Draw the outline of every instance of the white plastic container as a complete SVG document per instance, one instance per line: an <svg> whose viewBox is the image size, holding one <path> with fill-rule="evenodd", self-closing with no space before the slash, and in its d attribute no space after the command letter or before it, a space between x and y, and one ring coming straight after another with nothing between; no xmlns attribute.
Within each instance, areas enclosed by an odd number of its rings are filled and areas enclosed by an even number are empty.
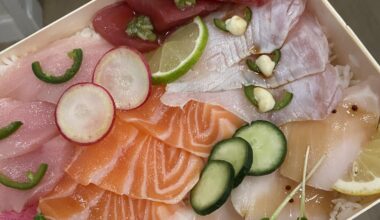
<svg viewBox="0 0 380 220"><path fill-rule="evenodd" d="M357 79L363 78L369 74L380 74L380 66L375 60L350 28L343 20L327 0L308 0L307 8L316 15L328 35L329 41L333 43L333 51L337 58L334 62L336 64L349 64L354 72ZM27 53L34 51L54 41L71 35L90 24L93 17L97 11L105 6L120 1L118 0L94 0L53 23L27 38L12 46L0 53L0 60L10 57L11 55L22 56Z"/></svg>

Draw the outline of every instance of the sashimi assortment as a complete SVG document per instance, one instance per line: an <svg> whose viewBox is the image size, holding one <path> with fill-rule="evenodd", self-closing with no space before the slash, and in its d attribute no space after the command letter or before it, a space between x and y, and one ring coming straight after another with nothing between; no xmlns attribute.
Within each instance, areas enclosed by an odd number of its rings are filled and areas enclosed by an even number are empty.
<svg viewBox="0 0 380 220"><path fill-rule="evenodd" d="M0 197L4 198L0 205L0 219L73 219L77 220L94 219L197 219L202 220L243 219L262 220L311 219L315 220L344 219L362 208L380 192L379 132L380 104L379 76L371 76L359 82L347 63L331 63L333 52L323 27L313 13L306 9L307 0L121 0L96 12L89 26L75 34L50 43L20 57L12 56L0 62Z"/></svg>

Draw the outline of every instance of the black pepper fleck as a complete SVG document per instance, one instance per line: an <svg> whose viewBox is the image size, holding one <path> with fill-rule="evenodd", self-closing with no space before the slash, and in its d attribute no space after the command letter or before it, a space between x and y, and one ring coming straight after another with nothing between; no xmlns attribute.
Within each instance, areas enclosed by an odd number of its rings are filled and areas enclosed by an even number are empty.
<svg viewBox="0 0 380 220"><path fill-rule="evenodd" d="M358 106L356 105L352 105L351 109L354 111L357 111L358 110Z"/></svg>
<svg viewBox="0 0 380 220"><path fill-rule="evenodd" d="M291 190L291 186L289 185L288 185L284 188L288 191Z"/></svg>
<svg viewBox="0 0 380 220"><path fill-rule="evenodd" d="M332 111L333 114L337 113L337 110L335 109L333 110Z"/></svg>
<svg viewBox="0 0 380 220"><path fill-rule="evenodd" d="M289 203L293 203L294 201L294 199L290 199L289 202Z"/></svg>

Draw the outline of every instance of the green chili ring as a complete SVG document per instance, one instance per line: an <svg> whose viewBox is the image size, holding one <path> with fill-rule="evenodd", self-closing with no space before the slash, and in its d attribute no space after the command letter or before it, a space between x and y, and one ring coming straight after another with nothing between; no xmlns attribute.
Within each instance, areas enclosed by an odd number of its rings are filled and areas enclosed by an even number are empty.
<svg viewBox="0 0 380 220"><path fill-rule="evenodd" d="M247 65L250 70L256 72L256 73L260 73L261 75L261 71L260 69L256 63L256 62L251 59L247 59L246 62Z"/></svg>
<svg viewBox="0 0 380 220"><path fill-rule="evenodd" d="M0 184L1 184L7 187L20 190L28 190L33 188L38 185L45 175L46 172L48 168L48 165L43 163L42 165L41 163L37 171L38 172L33 173L32 171L28 171L26 175L28 180L25 182L18 182L11 179L1 174L0 175Z"/></svg>
<svg viewBox="0 0 380 220"><path fill-rule="evenodd" d="M225 20L217 18L214 18L213 21L215 26L219 29L225 32L229 32L226 27L226 25ZM243 11L243 18L247 23L248 25L251 22L252 18L252 12L251 8L247 7L245 7Z"/></svg>
<svg viewBox="0 0 380 220"><path fill-rule="evenodd" d="M46 219L42 213L38 213L34 218L33 220L46 220Z"/></svg>
<svg viewBox="0 0 380 220"><path fill-rule="evenodd" d="M216 18L214 18L214 25L219 29L225 32L229 32L226 27L226 24L224 20Z"/></svg>
<svg viewBox="0 0 380 220"><path fill-rule="evenodd" d="M272 61L275 62L275 67L277 66L281 59L282 54L280 49L276 49L270 54ZM246 61L246 65L247 65L249 69L255 72L262 74L262 73L259 67L257 66L256 61L255 61L251 59L247 59Z"/></svg>
<svg viewBox="0 0 380 220"><path fill-rule="evenodd" d="M288 106L291 102L293 98L293 93L292 93L288 91L284 91L283 95L282 93L282 97L280 100L276 100L276 102L274 108L273 107L272 112L274 111L278 111ZM258 103L254 96L254 90L255 86L251 85L249 86L244 86L244 91L245 95L250 102L256 107L258 107Z"/></svg>
<svg viewBox="0 0 380 220"><path fill-rule="evenodd" d="M249 86L244 86L244 91L245 95L250 102L256 107L258 107L258 103L254 96L254 91L253 93L255 86L251 85Z"/></svg>
<svg viewBox="0 0 380 220"><path fill-rule="evenodd" d="M35 76L42 81L52 84L59 84L64 83L68 81L74 77L79 70L81 66L83 59L83 53L82 49L75 49L67 54L73 61L73 63L70 68L66 70L65 74L64 74L60 76L54 76L50 74L44 72L40 64L41 63L37 61L33 63L32 64L32 69L34 73Z"/></svg>
<svg viewBox="0 0 380 220"><path fill-rule="evenodd" d="M15 121L13 122L12 122L8 125L2 128L0 128L0 140L4 139L8 137L18 130L23 124L21 121Z"/></svg>
<svg viewBox="0 0 380 220"><path fill-rule="evenodd" d="M278 111L284 108L290 104L293 98L293 93L289 92L290 91L285 91L283 95L282 96L281 100L278 101L277 100L273 109L273 111Z"/></svg>
<svg viewBox="0 0 380 220"><path fill-rule="evenodd" d="M252 11L250 7L246 7L245 9L244 7L244 21L245 19L248 24L251 22L252 18Z"/></svg>

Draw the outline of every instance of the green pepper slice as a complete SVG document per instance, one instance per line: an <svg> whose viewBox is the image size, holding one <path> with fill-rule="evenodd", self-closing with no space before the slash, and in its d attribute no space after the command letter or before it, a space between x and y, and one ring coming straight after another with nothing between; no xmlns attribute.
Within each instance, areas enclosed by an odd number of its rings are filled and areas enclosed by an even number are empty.
<svg viewBox="0 0 380 220"><path fill-rule="evenodd" d="M269 54L273 62L275 62L275 67L277 66L281 59L281 51L280 49L276 49L270 54ZM258 73L262 73L259 67L257 66L256 61L255 61L251 59L247 59L246 62L246 64L250 70L251 70Z"/></svg>
<svg viewBox="0 0 380 220"><path fill-rule="evenodd" d="M247 22L249 24L251 22L252 18L252 11L250 7L245 7L244 10L244 18Z"/></svg>
<svg viewBox="0 0 380 220"><path fill-rule="evenodd" d="M229 32L226 27L225 19L214 18L214 25L219 29L225 32ZM249 24L252 19L252 11L249 7L245 7L243 10L243 19Z"/></svg>
<svg viewBox="0 0 380 220"><path fill-rule="evenodd" d="M40 183L40 182L43 178L48 168L48 165L43 163L42 165L41 163L37 171L37 172L28 171L26 175L28 180L25 182L18 182L11 179L1 174L0 175L0 184L10 188L22 190L28 190L33 188Z"/></svg>
<svg viewBox="0 0 380 220"><path fill-rule="evenodd" d="M73 63L70 68L66 70L65 74L64 74L60 76L54 76L50 74L44 72L40 64L41 63L37 61L33 63L32 64L32 69L36 77L41 80L47 83L54 84L59 84L64 83L68 81L74 77L79 70L81 66L83 58L83 53L82 49L75 49L67 54L73 61Z"/></svg>
<svg viewBox="0 0 380 220"><path fill-rule="evenodd" d="M38 213L34 218L33 220L46 220L46 219L42 213Z"/></svg>
<svg viewBox="0 0 380 220"><path fill-rule="evenodd" d="M255 72L260 73L261 73L261 71L259 67L257 66L256 62L251 59L248 59L247 58L246 63L249 69Z"/></svg>
<svg viewBox="0 0 380 220"><path fill-rule="evenodd" d="M229 32L226 27L226 24L224 20L216 18L214 18L214 25L219 29L225 32Z"/></svg>
<svg viewBox="0 0 380 220"><path fill-rule="evenodd" d="M272 60L275 62L276 66L277 66L281 58L281 50L279 49L274 50L271 54L272 58Z"/></svg>
<svg viewBox="0 0 380 220"><path fill-rule="evenodd" d="M272 112L274 111L278 111L284 108L290 104L293 98L293 93L286 91L282 94L282 98L280 100L276 100L276 102L274 108L273 107ZM258 103L254 96L254 90L255 86L253 85L249 85L251 86L245 86L243 87L246 98L256 107L258 107Z"/></svg>
<svg viewBox="0 0 380 220"><path fill-rule="evenodd" d="M278 102L276 99L276 103L273 109L273 111L278 111L284 108L290 104L293 98L293 93L289 92L290 91L285 91L282 96L282 97Z"/></svg>
<svg viewBox="0 0 380 220"><path fill-rule="evenodd" d="M255 86L251 85L249 86L244 86L244 91L245 95L250 102L256 107L258 107L258 103L254 96L254 90Z"/></svg>
<svg viewBox="0 0 380 220"><path fill-rule="evenodd" d="M12 122L8 125L2 128L0 128L0 140L2 140L8 137L18 130L23 124L21 121L15 121L13 122Z"/></svg>

